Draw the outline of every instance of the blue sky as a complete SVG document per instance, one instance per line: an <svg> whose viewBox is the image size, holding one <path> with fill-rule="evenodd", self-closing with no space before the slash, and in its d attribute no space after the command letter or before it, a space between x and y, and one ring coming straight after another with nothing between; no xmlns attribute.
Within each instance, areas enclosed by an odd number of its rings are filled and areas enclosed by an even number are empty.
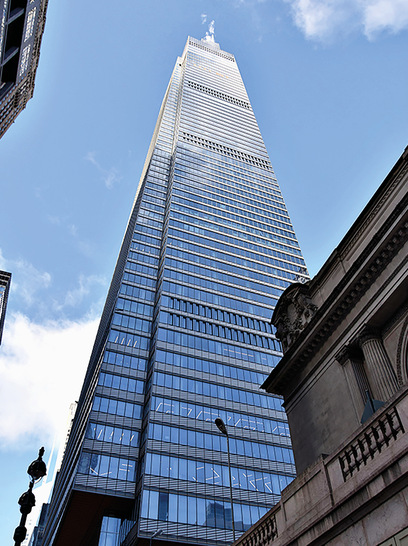
<svg viewBox="0 0 408 546"><path fill-rule="evenodd" d="M1 386L0 455L3 467L0 544L8 544L19 519L17 499L27 486L26 468L43 444L49 456L56 433L64 429L70 403L77 398L104 301L160 105L177 56L181 54L188 35L201 39L214 21L216 42L236 57L310 271L313 276L329 256L405 148L407 141L408 113L407 99L408 5L406 0L177 0L65 2L50 0L34 97L0 142L1 185L0 240L0 268L13 272L12 288L0 357Z"/></svg>

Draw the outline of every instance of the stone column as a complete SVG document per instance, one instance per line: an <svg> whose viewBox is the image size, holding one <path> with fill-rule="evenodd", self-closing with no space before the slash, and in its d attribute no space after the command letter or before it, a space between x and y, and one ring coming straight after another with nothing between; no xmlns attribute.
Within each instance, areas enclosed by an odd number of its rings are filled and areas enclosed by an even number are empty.
<svg viewBox="0 0 408 546"><path fill-rule="evenodd" d="M380 337L372 330L365 328L359 338L359 343L364 355L366 367L366 371L372 390L372 394L375 399L385 402L399 389L397 377L386 352Z"/></svg>
<svg viewBox="0 0 408 546"><path fill-rule="evenodd" d="M344 346L335 358L342 365L350 392L351 398L356 415L359 422L364 409L366 400L366 391L370 390L368 380L363 366L361 349L350 346Z"/></svg>

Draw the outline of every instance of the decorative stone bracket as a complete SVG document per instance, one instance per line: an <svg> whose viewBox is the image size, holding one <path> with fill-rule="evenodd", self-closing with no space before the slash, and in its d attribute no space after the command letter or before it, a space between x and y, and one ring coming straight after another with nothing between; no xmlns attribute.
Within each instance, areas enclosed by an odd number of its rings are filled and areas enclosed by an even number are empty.
<svg viewBox="0 0 408 546"><path fill-rule="evenodd" d="M297 283L290 286L282 295L274 312L272 321L277 330L276 335L282 344L283 352L285 353L309 323L315 314L318 308L313 302L309 294L308 284L303 284Z"/></svg>

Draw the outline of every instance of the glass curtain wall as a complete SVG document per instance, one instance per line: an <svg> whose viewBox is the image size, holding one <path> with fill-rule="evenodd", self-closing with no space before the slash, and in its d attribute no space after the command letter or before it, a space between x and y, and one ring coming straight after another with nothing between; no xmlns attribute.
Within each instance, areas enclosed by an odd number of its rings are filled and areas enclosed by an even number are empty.
<svg viewBox="0 0 408 546"><path fill-rule="evenodd" d="M133 517L122 523L120 534L117 520L104 520L102 542L132 530L133 535L147 538L161 530L160 537L178 543L224 545L232 542L232 518L226 439L213 423L219 416L227 426L230 438L233 509L237 535L249 528L279 499L280 492L295 476L287 423L280 399L258 390L282 355L269 320L277 299L288 284L308 276L300 249L234 57L211 41L188 39L182 58L178 58L160 112L102 318L56 491L50 518L59 522L58 501L74 467L71 489L99 493L113 499L107 516L121 517L114 498L134 499Z"/></svg>
<svg viewBox="0 0 408 546"><path fill-rule="evenodd" d="M148 423L143 435L142 492L139 533L148 537L159 528L164 536L218 544L232 542L231 510L226 441L213 422L220 416L227 426L231 440L231 463L235 526L240 533L261 517L278 499L281 491L294 477L293 459L289 446L289 433L280 399L261 393L258 388L280 357L279 347L270 324L272 311L281 292L290 283L307 272L287 211L234 58L211 43L190 39L180 63L180 81L177 123L167 135L175 139L166 195L165 218L161 249L147 399Z"/></svg>

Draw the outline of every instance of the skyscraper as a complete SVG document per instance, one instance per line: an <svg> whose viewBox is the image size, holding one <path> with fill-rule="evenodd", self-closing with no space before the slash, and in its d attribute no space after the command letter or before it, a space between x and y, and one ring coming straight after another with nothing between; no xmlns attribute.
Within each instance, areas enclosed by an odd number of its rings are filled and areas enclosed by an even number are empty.
<svg viewBox="0 0 408 546"><path fill-rule="evenodd" d="M68 545L107 545L117 534L129 544L141 544L158 531L157 539L178 544L227 544L232 542L232 522L226 441L213 422L218 416L226 423L230 439L234 522L238 534L244 531L273 505L294 474L287 421L279 398L259 392L259 387L281 355L269 320L279 295L289 283L307 276L304 261L234 57L212 41L189 38L181 58L177 60L159 115L105 305L62 466L54 490L43 544Z"/></svg>
<svg viewBox="0 0 408 546"><path fill-rule="evenodd" d="M48 0L0 0L0 138L4 134L18 115L22 111L33 94L35 76L39 60L40 46L44 28Z"/></svg>
<svg viewBox="0 0 408 546"><path fill-rule="evenodd" d="M11 273L6 272L0 270L0 345L1 343L5 318L8 297L11 279Z"/></svg>

